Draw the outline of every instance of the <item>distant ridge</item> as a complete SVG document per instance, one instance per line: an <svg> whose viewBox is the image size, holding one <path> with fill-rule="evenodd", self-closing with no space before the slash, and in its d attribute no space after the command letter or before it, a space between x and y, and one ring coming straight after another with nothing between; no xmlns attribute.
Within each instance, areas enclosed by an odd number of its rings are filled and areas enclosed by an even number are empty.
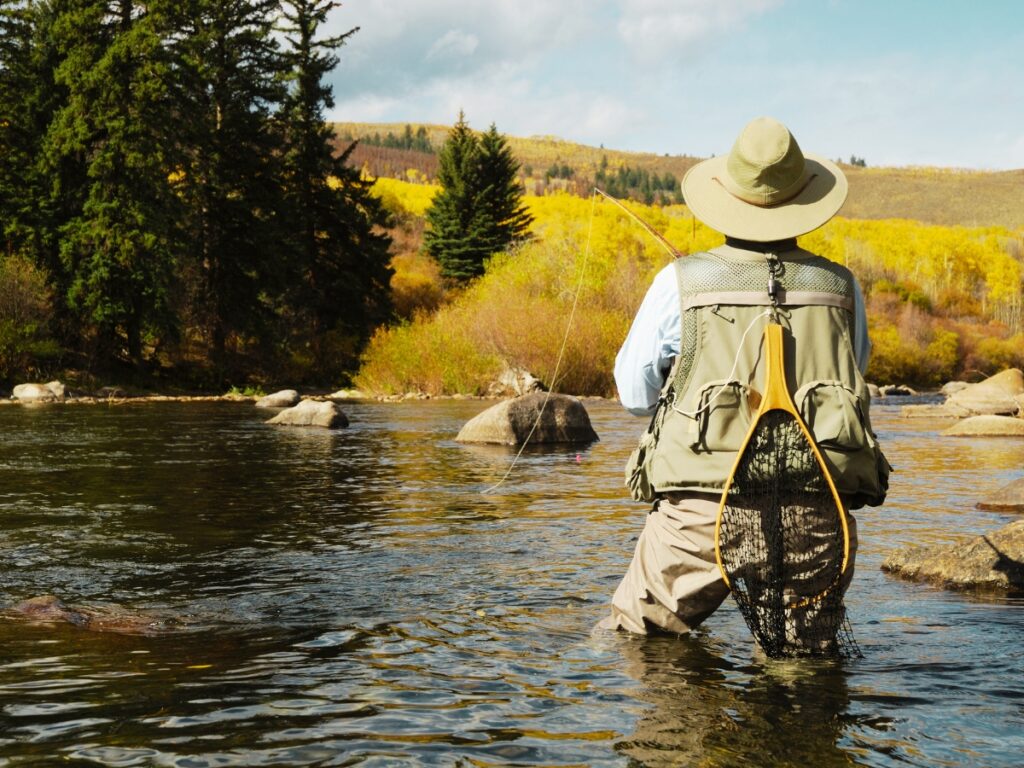
<svg viewBox="0 0 1024 768"><path fill-rule="evenodd" d="M840 163L850 182L850 195L839 215L859 219L905 218L940 225L1001 226L1016 230L1024 229L1024 170L991 171L945 168L895 167L862 168ZM589 146L547 135L527 137L508 136L509 143L523 167L528 191L549 191L556 188L588 196L597 170L604 164L614 170L621 166L663 175L669 173L679 179L701 158L685 155L662 155ZM414 169L424 178L432 178L436 172L436 157L429 153L359 145L352 160L374 175L408 178L408 171ZM334 124L339 146L347 145L346 139L403 134L407 123L341 123ZM413 131L423 126L433 147L441 147L450 127L436 124L409 123ZM567 165L572 171L572 181L557 178L531 189L530 182L544 179L547 170L555 165Z"/></svg>

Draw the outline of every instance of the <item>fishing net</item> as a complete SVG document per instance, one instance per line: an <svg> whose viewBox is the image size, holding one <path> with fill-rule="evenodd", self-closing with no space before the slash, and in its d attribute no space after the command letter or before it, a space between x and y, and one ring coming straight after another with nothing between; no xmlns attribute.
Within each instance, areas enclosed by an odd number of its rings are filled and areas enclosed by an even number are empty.
<svg viewBox="0 0 1024 768"><path fill-rule="evenodd" d="M843 602L846 537L842 515L824 472L794 414L779 409L762 412L738 461L720 513L718 537L720 563L744 618L758 644L769 657L853 657L861 655L847 621Z"/></svg>

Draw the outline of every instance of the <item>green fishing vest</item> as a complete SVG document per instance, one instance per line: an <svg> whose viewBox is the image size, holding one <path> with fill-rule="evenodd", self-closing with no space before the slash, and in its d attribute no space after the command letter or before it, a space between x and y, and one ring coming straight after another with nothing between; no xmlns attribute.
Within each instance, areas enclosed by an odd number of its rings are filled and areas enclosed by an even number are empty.
<svg viewBox="0 0 1024 768"><path fill-rule="evenodd" d="M771 302L767 289L770 268L764 254L726 247L676 260L681 316L681 350L663 390L650 425L627 464L626 481L635 500L650 501L669 491L721 492L758 408L764 375L762 336ZM870 394L855 361L852 331L854 312L854 279L847 269L824 258L796 249L778 255L777 315L786 332L785 358L787 382L793 401L816 440L836 486L851 509L884 501L890 468L877 443L869 421Z"/></svg>

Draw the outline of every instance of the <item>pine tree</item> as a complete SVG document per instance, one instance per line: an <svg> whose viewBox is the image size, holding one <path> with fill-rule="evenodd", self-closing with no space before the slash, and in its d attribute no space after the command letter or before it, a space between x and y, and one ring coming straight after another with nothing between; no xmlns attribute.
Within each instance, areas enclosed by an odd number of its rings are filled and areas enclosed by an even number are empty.
<svg viewBox="0 0 1024 768"><path fill-rule="evenodd" d="M95 335L95 350L104 361L127 356L135 365L143 361L143 335L163 336L174 330L166 301L174 265L173 222L177 220L175 200L168 185L165 157L172 117L167 108L167 64L164 58L158 17L133 0L78 0L63 17L60 27L68 56L57 72L58 81L68 89L67 102L51 123L49 148L58 155L84 156L87 178L80 212L62 227L61 261L69 281L67 297L85 329Z"/></svg>
<svg viewBox="0 0 1024 768"><path fill-rule="evenodd" d="M389 238L379 230L387 221L379 200L370 194L370 183L346 162L354 145L335 157L332 129L326 124L324 111L333 107L332 91L325 79L339 61L334 53L358 28L337 36L317 39L317 31L337 3L327 0L287 0L282 4L290 87L281 112L285 131L284 175L290 238L295 255L294 282L288 296L291 317L301 323L300 335L311 350L316 371L321 376L335 376L354 365L370 331L389 316ZM407 125L406 135L411 138L411 128Z"/></svg>
<svg viewBox="0 0 1024 768"><path fill-rule="evenodd" d="M183 221L193 260L182 268L189 294L186 301L202 327L219 380L229 377L227 352L245 352L252 339L265 338L273 316L274 297L280 293L282 268L275 261L285 249L280 222L280 137L270 109L283 98L281 58L273 34L277 0L165 0L175 33L168 41L175 65L173 102L178 115L175 123L182 152L176 187L185 210Z"/></svg>
<svg viewBox="0 0 1024 768"><path fill-rule="evenodd" d="M75 337L78 324L72 320L66 301L69 279L64 273L60 257L61 230L64 225L80 211L86 171L84 157L68 155L57 157L48 150L50 125L56 112L67 101L66 89L55 81L55 74L66 57L61 48L58 31L67 3L47 2L3 2L0 9L3 36L0 45L0 225L5 241L5 251L21 253L46 272L54 286L55 329L65 342Z"/></svg>
<svg viewBox="0 0 1024 768"><path fill-rule="evenodd" d="M450 132L440 152L438 176L442 189L435 197L426 215L430 227L425 235L424 241L427 252L439 261L443 277L463 281L482 274L485 260L491 255L494 238L487 213L480 204L481 176L480 146L479 141L466 122L461 111L458 120Z"/></svg>
<svg viewBox="0 0 1024 768"><path fill-rule="evenodd" d="M473 133L460 112L458 121L450 132L439 156L439 180L442 186L426 216L430 227L425 236L426 251L439 261L443 276L463 282L482 274L487 258L525 236L532 219L522 204L523 189L518 182L518 166L505 139L493 125L480 139Z"/></svg>
<svg viewBox="0 0 1024 768"><path fill-rule="evenodd" d="M479 203L488 218L490 247L495 252L503 250L512 244L525 238L533 219L522 202L524 191L518 179L519 164L515 159L505 137L500 134L493 123L480 139L480 183L481 189ZM572 170L563 165L563 178L569 179Z"/></svg>

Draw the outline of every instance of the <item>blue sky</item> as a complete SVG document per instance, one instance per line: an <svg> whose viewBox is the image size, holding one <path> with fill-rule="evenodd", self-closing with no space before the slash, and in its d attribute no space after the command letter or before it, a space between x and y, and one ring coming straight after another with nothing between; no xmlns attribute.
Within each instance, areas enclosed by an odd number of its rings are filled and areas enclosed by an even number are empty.
<svg viewBox="0 0 1024 768"><path fill-rule="evenodd" d="M993 169L1024 168L1024 2L1011 0L556 0L349 0L330 18L332 31L361 27L340 52L341 62L332 79L337 105L330 117L335 120L452 123L461 107L474 127L485 128L493 121L502 132L519 136L546 135L618 149L704 156L725 153L746 121L761 114L772 115L788 125L804 149L835 158L864 157L870 165L927 165Z"/></svg>

